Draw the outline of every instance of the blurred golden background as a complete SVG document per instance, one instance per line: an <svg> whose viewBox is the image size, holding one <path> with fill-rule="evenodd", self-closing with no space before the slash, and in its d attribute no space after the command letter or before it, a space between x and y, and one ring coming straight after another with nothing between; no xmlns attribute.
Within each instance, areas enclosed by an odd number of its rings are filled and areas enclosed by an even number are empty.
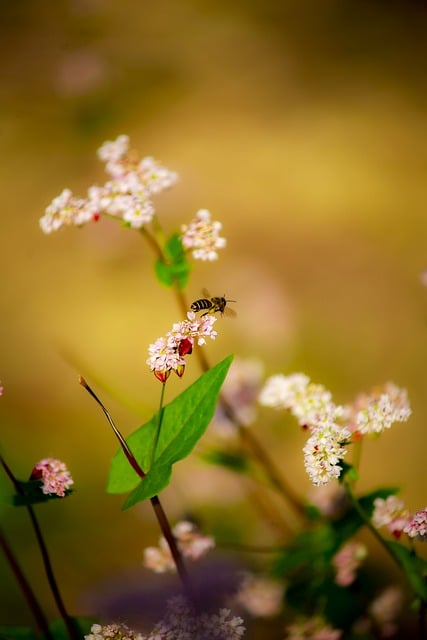
<svg viewBox="0 0 427 640"><path fill-rule="evenodd" d="M263 359L266 374L302 371L333 391L336 402L350 402L356 393L389 380L408 389L414 416L365 448L361 470L361 491L383 484L402 486L402 495L412 511L426 505L425 458L427 295L419 274L427 266L426 243L427 12L424 2L254 0L206 3L195 0L160 0L154 3L95 0L1 2L0 144L2 149L1 190L1 379L5 388L1 409L1 450L19 478L26 478L37 460L50 455L66 461L76 482L76 494L68 501L40 506L38 511L70 611L96 613L95 591L128 582L136 571L148 589L152 577L141 568L143 546L156 543L159 533L148 504L121 514L122 498L104 494L110 458L117 446L101 413L76 382L81 372L101 394L125 435L137 427L158 404L159 385L145 365L148 344L168 330L178 311L171 293L157 284L152 269L153 257L139 236L110 221L44 236L37 223L47 205L65 186L84 196L89 185L106 180L95 150L105 141L126 133L142 155L151 155L181 176L178 185L156 199L157 212L167 231L177 229L203 207L222 223L227 246L216 263L195 265L188 296L198 298L202 287L237 300L238 319L220 321L220 337L206 349L213 363L230 353ZM174 519L191 509L208 524L228 517L231 532L242 517L251 541L258 535L239 477L205 467L194 455L191 463L181 463L163 501ZM303 437L278 415L265 411L254 429L302 496L310 489L302 461ZM49 614L56 616L25 513L1 505L2 525ZM0 557L1 623L32 621L4 559ZM199 374L195 360L182 380L172 378L170 397ZM8 493L9 483L1 476L0 485Z"/></svg>

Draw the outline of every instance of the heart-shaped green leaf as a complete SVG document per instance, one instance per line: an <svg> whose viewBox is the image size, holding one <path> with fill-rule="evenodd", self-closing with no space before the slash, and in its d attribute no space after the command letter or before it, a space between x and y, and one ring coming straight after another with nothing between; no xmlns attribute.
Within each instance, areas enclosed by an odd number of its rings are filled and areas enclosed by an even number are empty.
<svg viewBox="0 0 427 640"><path fill-rule="evenodd" d="M107 486L108 493L124 493L132 491L125 503L124 508L132 506L138 502L156 495L167 486L170 481L173 464L189 455L209 424L213 416L221 388L231 363L233 356L229 356L204 374L163 409L161 427L152 468L149 469L150 459L158 421L158 414L130 435L127 442L134 456L144 471L148 471L146 477L142 480L131 467L121 449L115 455L112 461Z"/></svg>

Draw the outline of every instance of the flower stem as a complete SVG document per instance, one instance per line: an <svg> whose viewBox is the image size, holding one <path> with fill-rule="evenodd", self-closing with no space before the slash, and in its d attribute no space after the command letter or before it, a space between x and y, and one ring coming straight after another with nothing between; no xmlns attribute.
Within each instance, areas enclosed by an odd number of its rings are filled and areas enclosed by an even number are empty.
<svg viewBox="0 0 427 640"><path fill-rule="evenodd" d="M167 542L176 566L177 571L187 597L195 605L196 600L182 556L171 528L170 524L160 501L159 497L156 495L149 498L163 535ZM119 441L122 448L128 460L132 467L141 479L145 478L147 474L141 467L130 449L124 438L116 426L110 414L101 401L87 383L81 375L78 381L95 400L99 404ZM161 399L162 406L164 389L163 388Z"/></svg>
<svg viewBox="0 0 427 640"><path fill-rule="evenodd" d="M1 530L0 531L0 545L22 592L39 630L46 640L54 640L54 637L49 629L47 620L41 607L17 560L13 552Z"/></svg>
<svg viewBox="0 0 427 640"><path fill-rule="evenodd" d="M69 636L71 640L80 640L80 635L66 609L54 574L52 565L45 541L43 537L39 523L32 505L25 505L30 518L36 537L42 558L45 571L51 591L58 609L63 620ZM0 456L0 461L9 478L17 491L21 496L26 495L21 486L2 456Z"/></svg>

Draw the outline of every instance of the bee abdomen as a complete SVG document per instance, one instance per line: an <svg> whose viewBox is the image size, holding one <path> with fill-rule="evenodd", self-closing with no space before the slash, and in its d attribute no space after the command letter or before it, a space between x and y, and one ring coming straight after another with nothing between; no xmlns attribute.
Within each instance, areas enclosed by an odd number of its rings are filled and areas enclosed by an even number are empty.
<svg viewBox="0 0 427 640"><path fill-rule="evenodd" d="M209 309L213 306L212 302L208 299L201 299L194 301L191 305L191 310L195 312L202 310Z"/></svg>

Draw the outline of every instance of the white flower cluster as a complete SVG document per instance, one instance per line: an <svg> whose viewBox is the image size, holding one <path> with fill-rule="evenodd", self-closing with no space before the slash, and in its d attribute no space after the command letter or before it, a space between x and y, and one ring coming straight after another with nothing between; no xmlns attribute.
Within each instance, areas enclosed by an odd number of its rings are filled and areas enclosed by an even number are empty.
<svg viewBox="0 0 427 640"><path fill-rule="evenodd" d="M106 625L93 624L91 628L91 633L85 636L85 640L106 640L107 638L110 640L144 640L142 634L136 632L132 630L126 625L122 623L114 623Z"/></svg>
<svg viewBox="0 0 427 640"><path fill-rule="evenodd" d="M173 185L177 180L177 174L161 166L149 156L139 160L137 154L129 150L129 136L121 135L114 141L104 143L98 151L98 156L104 163L110 178L103 186L90 186L86 198L75 197L69 189L65 189L46 209L45 214L40 220L41 229L47 234L67 225L80 226L90 221L97 221L102 214L120 218L132 228L140 228L151 221L155 212L151 197Z"/></svg>
<svg viewBox="0 0 427 640"><path fill-rule="evenodd" d="M245 630L242 618L238 617L231 617L230 609L220 609L218 614L205 614L197 615L182 596L177 596L168 600L166 614L163 620L159 622L148 636L143 636L142 640L238 640L243 637Z"/></svg>
<svg viewBox="0 0 427 640"><path fill-rule="evenodd" d="M243 607L251 616L256 617L270 618L276 616L281 612L283 604L283 599L285 588L284 584L267 576L245 573L237 592L233 597L233 602Z"/></svg>
<svg viewBox="0 0 427 640"><path fill-rule="evenodd" d="M178 547L183 556L195 560L200 558L215 546L215 540L210 536L204 536L193 523L186 521L180 521L172 530L173 534L176 539ZM157 573L163 573L169 571L174 571L176 567L171 554L169 546L165 538L161 535L158 547L147 547L144 551L144 566Z"/></svg>
<svg viewBox="0 0 427 640"><path fill-rule="evenodd" d="M370 394L366 394L360 395L350 409L354 422L353 429L358 431L362 434L377 434L391 427L394 422L403 422L407 421L411 414L409 403L406 390L402 389L391 383L387 383L383 388L376 389Z"/></svg>
<svg viewBox="0 0 427 640"><path fill-rule="evenodd" d="M361 434L378 433L390 427L392 423L406 421L411 413L406 391L390 383L368 395L359 396L353 405L345 407L332 403L332 394L321 385L312 383L308 377L300 372L289 376L275 375L267 380L259 396L259 401L262 405L287 410L296 418L301 426L309 430L311 434L304 448L306 470L315 486L325 484L334 478L338 478L341 473L341 462L346 453L346 446L355 432Z"/></svg>
<svg viewBox="0 0 427 640"><path fill-rule="evenodd" d="M201 346L206 343L206 338L216 339L217 333L213 328L216 318L212 315L208 314L198 318L194 312L188 312L186 320L174 324L171 331L168 332L165 337L158 338L155 342L149 345L149 357L146 361L153 373L161 382L165 382L173 369L180 377L184 374L185 362L184 355L191 354L195 341Z"/></svg>
<svg viewBox="0 0 427 640"><path fill-rule="evenodd" d="M218 235L223 225L217 221L211 221L211 215L209 211L205 209L201 209L196 214L194 218L189 225L182 225L181 229L182 233L181 239L183 247L188 250L191 249L194 258L205 261L212 261L218 258L217 249L222 248L226 246L226 240Z"/></svg>
<svg viewBox="0 0 427 640"><path fill-rule="evenodd" d="M168 601L164 618L156 624L153 630L147 636L133 631L123 624L114 624L103 626L98 624L92 625L91 633L85 636L85 640L194 640L240 640L246 631L241 617L232 617L229 609L220 609L218 614L205 614L197 615L182 596L176 596Z"/></svg>

